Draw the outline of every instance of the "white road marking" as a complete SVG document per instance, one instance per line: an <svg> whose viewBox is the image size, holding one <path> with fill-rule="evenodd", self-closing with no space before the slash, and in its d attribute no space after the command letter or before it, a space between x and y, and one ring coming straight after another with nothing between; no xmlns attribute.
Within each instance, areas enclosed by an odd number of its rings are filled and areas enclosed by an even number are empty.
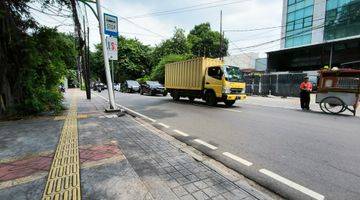
<svg viewBox="0 0 360 200"><path fill-rule="evenodd" d="M175 129L174 132L176 132L176 133L185 137L188 137L189 135L181 131Z"/></svg>
<svg viewBox="0 0 360 200"><path fill-rule="evenodd" d="M317 200L324 200L325 198L324 196L316 192L298 184L279 175L275 173L265 169L261 169L258 171L272 178L289 186Z"/></svg>
<svg viewBox="0 0 360 200"><path fill-rule="evenodd" d="M160 125L166 128L170 128L171 127L167 125L162 123L157 123Z"/></svg>
<svg viewBox="0 0 360 200"><path fill-rule="evenodd" d="M118 106L123 109L128 110L142 117L143 118L144 118L154 123L155 121L156 123L156 120L144 115L133 110L119 104L115 104ZM95 93L91 93L94 94L97 96L98 96L103 99L107 101L109 101L109 100L102 96Z"/></svg>
<svg viewBox="0 0 360 200"><path fill-rule="evenodd" d="M222 110L233 112L242 113L242 111L234 109L229 109L223 108Z"/></svg>
<svg viewBox="0 0 360 200"><path fill-rule="evenodd" d="M194 141L207 147L213 150L216 150L218 147L212 145L206 142L199 139L194 139Z"/></svg>
<svg viewBox="0 0 360 200"><path fill-rule="evenodd" d="M244 159L232 154L228 152L223 152L223 156L224 155L244 165L249 166L253 165L254 164Z"/></svg>

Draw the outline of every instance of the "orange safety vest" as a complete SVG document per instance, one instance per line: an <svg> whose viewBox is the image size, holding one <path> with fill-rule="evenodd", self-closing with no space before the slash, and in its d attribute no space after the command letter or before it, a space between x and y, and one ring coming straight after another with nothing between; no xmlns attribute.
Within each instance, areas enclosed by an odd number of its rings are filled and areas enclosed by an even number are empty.
<svg viewBox="0 0 360 200"><path fill-rule="evenodd" d="M300 86L300 88L301 90L312 91L313 87L311 82L307 82L306 84L306 82L302 82Z"/></svg>

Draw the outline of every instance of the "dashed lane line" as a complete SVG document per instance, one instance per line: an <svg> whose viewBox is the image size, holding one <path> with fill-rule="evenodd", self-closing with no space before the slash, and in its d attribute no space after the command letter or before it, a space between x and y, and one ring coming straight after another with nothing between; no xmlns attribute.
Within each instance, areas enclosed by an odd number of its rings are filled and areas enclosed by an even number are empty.
<svg viewBox="0 0 360 200"><path fill-rule="evenodd" d="M249 167L250 166L254 164L244 159L232 154L228 152L223 152L223 156L224 155L240 163Z"/></svg>
<svg viewBox="0 0 360 200"><path fill-rule="evenodd" d="M324 200L325 198L324 196L316 192L298 184L277 174L268 170L265 169L261 169L258 171L282 183L305 194L317 200Z"/></svg>
<svg viewBox="0 0 360 200"><path fill-rule="evenodd" d="M194 141L211 149L214 150L218 149L219 148L206 142L199 139L194 139Z"/></svg>
<svg viewBox="0 0 360 200"><path fill-rule="evenodd" d="M185 137L188 137L190 135L188 134L178 130L174 129L174 133L175 131L176 133Z"/></svg>
<svg viewBox="0 0 360 200"><path fill-rule="evenodd" d="M165 128L169 128L171 127L167 125L162 123L158 123L159 125Z"/></svg>

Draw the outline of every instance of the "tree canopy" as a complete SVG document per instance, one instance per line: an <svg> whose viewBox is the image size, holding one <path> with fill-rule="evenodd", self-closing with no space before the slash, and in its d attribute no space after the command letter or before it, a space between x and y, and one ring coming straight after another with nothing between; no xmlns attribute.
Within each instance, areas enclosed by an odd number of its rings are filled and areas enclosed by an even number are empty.
<svg viewBox="0 0 360 200"><path fill-rule="evenodd" d="M189 54L190 52L190 47L186 37L185 32L183 29L175 27L174 33L173 37L162 42L157 46L155 48L152 54L152 63L153 65L157 65L159 61L160 61L162 57L172 54L176 54L180 55L185 54Z"/></svg>
<svg viewBox="0 0 360 200"><path fill-rule="evenodd" d="M222 47L220 51L220 40L221 36L219 32L211 30L210 23L201 23L203 24L196 25L190 32L187 38L190 45L191 51L193 55L204 57L216 58L223 57L227 55L228 45L228 40L224 38L223 37Z"/></svg>

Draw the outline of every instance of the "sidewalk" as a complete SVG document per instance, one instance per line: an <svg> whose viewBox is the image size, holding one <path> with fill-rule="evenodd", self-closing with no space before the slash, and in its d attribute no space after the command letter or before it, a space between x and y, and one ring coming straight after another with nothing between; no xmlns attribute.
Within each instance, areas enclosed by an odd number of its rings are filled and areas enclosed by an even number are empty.
<svg viewBox="0 0 360 200"><path fill-rule="evenodd" d="M70 90L66 100L71 107L63 117L50 118L41 118L30 120L6 122L0 122L0 199L40 199L44 197L66 199L64 198L80 199L222 199L272 199L267 195L261 192L242 179L225 175L217 172L206 164L197 161L188 154L180 150L179 146L174 145L174 139L157 130L140 120L127 115L121 117L103 112L106 102L95 95L91 101L87 101L84 94L77 90Z"/></svg>

